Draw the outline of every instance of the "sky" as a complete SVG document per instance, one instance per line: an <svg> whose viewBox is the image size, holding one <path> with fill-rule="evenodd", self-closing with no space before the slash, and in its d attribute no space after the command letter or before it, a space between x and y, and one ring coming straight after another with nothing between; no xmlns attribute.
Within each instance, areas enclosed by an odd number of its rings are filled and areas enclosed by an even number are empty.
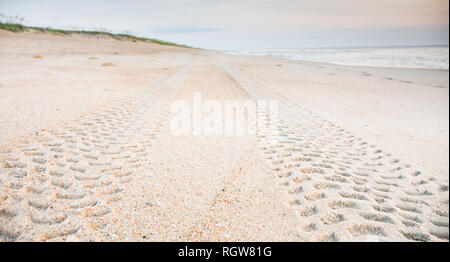
<svg viewBox="0 0 450 262"><path fill-rule="evenodd" d="M106 29L115 33L131 33L138 36L161 39L206 49L234 50L286 48L345 47L381 46L448 45L449 33L449 0L259 0L158 0L152 1L124 0L0 0L0 14L23 17L26 25L40 26L67 29L100 30Z"/></svg>

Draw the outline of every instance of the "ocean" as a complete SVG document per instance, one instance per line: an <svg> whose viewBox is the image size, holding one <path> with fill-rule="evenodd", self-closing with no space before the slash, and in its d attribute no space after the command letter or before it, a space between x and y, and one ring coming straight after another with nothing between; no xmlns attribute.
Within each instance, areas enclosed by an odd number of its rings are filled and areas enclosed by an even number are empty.
<svg viewBox="0 0 450 262"><path fill-rule="evenodd" d="M320 62L344 65L387 67L420 68L437 69L449 69L449 46L430 46L428 47L382 47L360 48L324 48L272 49L250 50L238 50L227 52L229 54L269 56L307 61Z"/></svg>

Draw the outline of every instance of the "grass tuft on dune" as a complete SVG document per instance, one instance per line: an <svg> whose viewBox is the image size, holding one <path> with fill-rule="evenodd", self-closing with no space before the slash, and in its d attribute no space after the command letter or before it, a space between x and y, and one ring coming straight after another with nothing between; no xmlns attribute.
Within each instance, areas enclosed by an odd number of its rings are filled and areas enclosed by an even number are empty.
<svg viewBox="0 0 450 262"><path fill-rule="evenodd" d="M64 30L60 29L26 26L21 24L7 23L0 23L0 29L1 29L17 33L20 32L30 31L30 30L42 33L51 33L57 35L70 35L74 34L89 35L94 35L98 36L105 35L118 40L129 40L135 42L141 41L142 42L150 42L162 45L173 46L187 48L192 48L192 47L171 42L157 39L152 39L141 37L134 36L129 34L115 34L107 32L97 31L72 30Z"/></svg>

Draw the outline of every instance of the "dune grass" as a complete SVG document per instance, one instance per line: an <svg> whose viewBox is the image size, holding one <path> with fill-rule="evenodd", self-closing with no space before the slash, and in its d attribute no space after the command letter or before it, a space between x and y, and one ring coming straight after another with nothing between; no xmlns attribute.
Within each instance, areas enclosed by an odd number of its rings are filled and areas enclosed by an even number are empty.
<svg viewBox="0 0 450 262"><path fill-rule="evenodd" d="M13 32L20 32L25 31L26 27L22 25L18 24L0 23L0 29L1 29Z"/></svg>
<svg viewBox="0 0 450 262"><path fill-rule="evenodd" d="M51 33L57 35L66 35L66 36L74 34L93 35L106 35L118 40L130 40L134 42L150 42L162 45L173 46L187 48L192 48L192 47L171 42L157 39L153 39L141 37L134 36L129 34L115 34L107 32L99 31L70 30L66 30L50 28L35 27L22 25L23 24L5 23L0 23L0 29L1 29L17 33L18 32L23 32L32 30L37 32L44 33Z"/></svg>

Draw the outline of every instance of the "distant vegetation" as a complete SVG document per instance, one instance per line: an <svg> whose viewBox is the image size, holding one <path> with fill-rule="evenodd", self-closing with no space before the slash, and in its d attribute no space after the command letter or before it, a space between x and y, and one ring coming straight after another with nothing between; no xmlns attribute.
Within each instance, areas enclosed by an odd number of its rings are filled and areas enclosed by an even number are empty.
<svg viewBox="0 0 450 262"><path fill-rule="evenodd" d="M1 29L13 32L19 32L30 31L30 30L42 33L51 33L57 35L70 35L74 34L95 35L106 35L118 40L130 40L134 42L139 42L137 41L145 42L149 42L156 43L162 45L174 46L178 47L191 48L190 46L182 45L175 43L156 39L152 39L134 36L130 34L114 34L109 32L99 31L70 30L66 30L58 29L37 27L27 26L17 23L4 23L0 22L0 29Z"/></svg>

